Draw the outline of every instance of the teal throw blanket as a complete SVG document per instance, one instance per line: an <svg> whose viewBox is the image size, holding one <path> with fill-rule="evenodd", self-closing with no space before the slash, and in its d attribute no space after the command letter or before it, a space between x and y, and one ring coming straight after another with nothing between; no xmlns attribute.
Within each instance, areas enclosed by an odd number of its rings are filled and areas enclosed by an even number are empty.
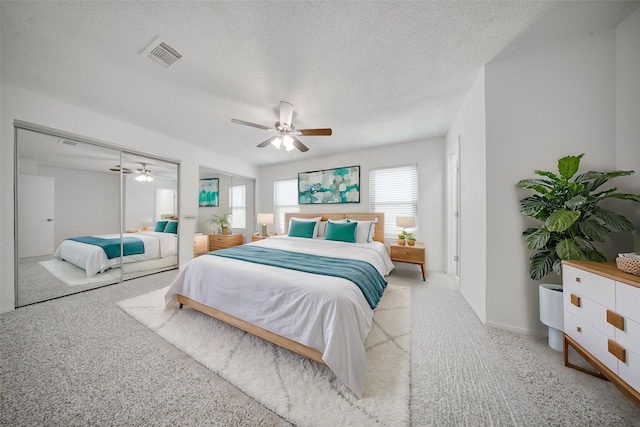
<svg viewBox="0 0 640 427"><path fill-rule="evenodd" d="M100 238L92 236L80 236L66 239L101 247L104 251L108 259L119 257L121 252L120 249L120 238ZM124 256L130 255L141 254L145 253L143 240L133 237L123 237Z"/></svg>
<svg viewBox="0 0 640 427"><path fill-rule="evenodd" d="M387 282L372 265L365 261L327 257L248 245L244 245L231 248L209 252L208 255L230 258L260 264L317 274L344 278L351 281L358 286L372 309L376 307L386 288Z"/></svg>

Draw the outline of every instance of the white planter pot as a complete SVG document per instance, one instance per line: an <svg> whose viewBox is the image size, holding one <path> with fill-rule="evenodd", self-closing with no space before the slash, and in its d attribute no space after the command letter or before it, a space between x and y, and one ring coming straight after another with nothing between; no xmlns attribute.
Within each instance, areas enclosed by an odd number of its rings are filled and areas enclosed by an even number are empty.
<svg viewBox="0 0 640 427"><path fill-rule="evenodd" d="M539 284L539 297L540 321L544 324L548 326L548 342L550 347L557 351L563 351L563 329L564 325L563 306L563 286L554 284Z"/></svg>

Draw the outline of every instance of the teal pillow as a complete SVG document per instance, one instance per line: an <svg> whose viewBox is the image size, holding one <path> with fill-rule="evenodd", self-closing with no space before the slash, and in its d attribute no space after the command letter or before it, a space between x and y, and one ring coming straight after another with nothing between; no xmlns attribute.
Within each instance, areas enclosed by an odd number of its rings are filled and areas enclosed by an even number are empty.
<svg viewBox="0 0 640 427"><path fill-rule="evenodd" d="M165 233L170 233L177 234L178 222L179 221L168 221L164 230Z"/></svg>
<svg viewBox="0 0 640 427"><path fill-rule="evenodd" d="M293 237L313 238L316 222L314 221L299 221L291 220L291 222L288 233L288 236Z"/></svg>
<svg viewBox="0 0 640 427"><path fill-rule="evenodd" d="M166 226L169 221L167 220L162 220L164 221L159 221L156 223L154 231L157 232L164 232L164 230Z"/></svg>
<svg viewBox="0 0 640 427"><path fill-rule="evenodd" d="M325 239L326 240L342 241L352 243L356 243L356 231L358 223L357 222L343 223L336 223L329 221L327 225Z"/></svg>

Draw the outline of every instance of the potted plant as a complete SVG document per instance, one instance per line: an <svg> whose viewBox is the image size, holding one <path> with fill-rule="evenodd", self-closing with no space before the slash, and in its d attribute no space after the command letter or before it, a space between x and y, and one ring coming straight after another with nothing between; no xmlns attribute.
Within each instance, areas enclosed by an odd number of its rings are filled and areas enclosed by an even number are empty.
<svg viewBox="0 0 640 427"><path fill-rule="evenodd" d="M599 188L611 179L622 176L631 175L635 171L618 171L606 172L590 171L576 175L580 165L580 161L584 154L576 156L566 156L558 160L558 173L543 171L533 171L541 178L525 179L517 183L517 187L534 190L537 194L520 199L520 213L537 220L541 223L536 227L527 228L523 233L527 249L531 250L529 274L533 280L540 280L552 271L561 277L562 269L562 260L586 260L606 262L606 257L596 249L593 242L604 242L612 229L622 231L634 231L634 225L623 216L599 206L602 201L608 199L618 199L640 202L640 195L616 192L616 187L603 190ZM556 350L561 346L561 331L563 327L562 312L562 287L557 285L540 284L541 321L549 327L549 345ZM548 300L557 309L551 309L546 306Z"/></svg>
<svg viewBox="0 0 640 427"><path fill-rule="evenodd" d="M207 221L208 223L213 224L219 225L221 228L221 234L225 235L228 234L228 228L230 225L230 217L231 215L227 213L219 215L214 215L209 219Z"/></svg>
<svg viewBox="0 0 640 427"><path fill-rule="evenodd" d="M416 240L412 232L407 232L405 237L406 237L407 244L410 246L414 246Z"/></svg>
<svg viewBox="0 0 640 427"><path fill-rule="evenodd" d="M407 232L403 231L396 236L398 237L397 244L403 246L405 245L405 240L406 233Z"/></svg>

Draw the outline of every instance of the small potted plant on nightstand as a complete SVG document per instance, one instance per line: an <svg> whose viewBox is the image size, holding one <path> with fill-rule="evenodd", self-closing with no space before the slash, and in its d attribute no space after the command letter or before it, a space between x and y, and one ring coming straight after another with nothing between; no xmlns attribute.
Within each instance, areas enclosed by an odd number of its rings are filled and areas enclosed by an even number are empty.
<svg viewBox="0 0 640 427"><path fill-rule="evenodd" d="M414 238L413 233L409 232L407 232L406 235L407 244L410 246L414 246L416 241L415 236Z"/></svg>
<svg viewBox="0 0 640 427"><path fill-rule="evenodd" d="M406 232L404 231L400 233L396 236L398 237L397 244L403 246L405 245L406 236Z"/></svg>
<svg viewBox="0 0 640 427"><path fill-rule="evenodd" d="M225 235L228 234L228 228L230 225L230 214L226 213L225 214L217 215L212 216L211 218L207 220L208 223L213 224L219 225L221 228L221 234Z"/></svg>

